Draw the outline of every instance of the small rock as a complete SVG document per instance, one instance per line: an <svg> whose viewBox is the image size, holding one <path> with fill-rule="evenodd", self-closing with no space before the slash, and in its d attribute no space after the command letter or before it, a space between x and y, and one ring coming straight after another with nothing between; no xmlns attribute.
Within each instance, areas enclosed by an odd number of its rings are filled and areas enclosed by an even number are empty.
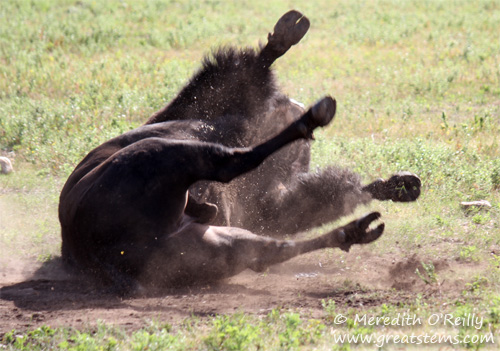
<svg viewBox="0 0 500 351"><path fill-rule="evenodd" d="M0 157L0 173L3 174L8 174L12 172L13 170L12 164L10 160L8 158L4 157Z"/></svg>
<svg viewBox="0 0 500 351"><path fill-rule="evenodd" d="M461 206L465 211L482 210L489 210L492 206L490 202L486 200L477 200L479 201L461 202Z"/></svg>

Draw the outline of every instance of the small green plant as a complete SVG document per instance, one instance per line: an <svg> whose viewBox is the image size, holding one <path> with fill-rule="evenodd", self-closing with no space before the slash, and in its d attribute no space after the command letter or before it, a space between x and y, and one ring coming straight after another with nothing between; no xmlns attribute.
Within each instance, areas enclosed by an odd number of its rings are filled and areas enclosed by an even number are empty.
<svg viewBox="0 0 500 351"><path fill-rule="evenodd" d="M471 282L466 284L464 292L464 296L465 295L469 293L476 294L476 295L481 292L483 288L488 286L489 284L489 279L483 276L476 276Z"/></svg>
<svg viewBox="0 0 500 351"><path fill-rule="evenodd" d="M436 218L436 224L440 226L448 226L449 224L449 220L439 215L436 215L435 220Z"/></svg>
<svg viewBox="0 0 500 351"><path fill-rule="evenodd" d="M333 320L337 313L336 312L336 305L335 301L330 299L326 300L322 299L321 302L321 304L325 313L326 313L327 319L332 320Z"/></svg>
<svg viewBox="0 0 500 351"><path fill-rule="evenodd" d="M213 328L209 335L203 339L208 350L217 350L221 349L230 350L238 350L247 349L249 345L259 340L259 334L260 334L258 326L250 324L243 314L238 314L231 316L217 316L213 321Z"/></svg>
<svg viewBox="0 0 500 351"><path fill-rule="evenodd" d="M475 262L479 261L479 256L478 258L479 250L475 245L470 245L468 246L462 247L459 254L459 259L463 261L470 262Z"/></svg>
<svg viewBox="0 0 500 351"><path fill-rule="evenodd" d="M472 222L476 224L481 225L486 223L490 220L490 216L489 214L477 213L472 218Z"/></svg>
<svg viewBox="0 0 500 351"><path fill-rule="evenodd" d="M422 293L418 293L415 299L415 303L411 305L412 308L417 311L421 309L423 309L427 308L428 305L423 296Z"/></svg>
<svg viewBox="0 0 500 351"><path fill-rule="evenodd" d="M492 331L493 332L494 332L500 329L500 295L497 295L490 298L491 303L489 309L487 320L486 322L488 323Z"/></svg>
<svg viewBox="0 0 500 351"><path fill-rule="evenodd" d="M301 331L299 327L302 322L299 314L295 313L288 313L283 316L285 323L285 330L278 335L280 343L280 347L287 349L297 347L301 345Z"/></svg>
<svg viewBox="0 0 500 351"><path fill-rule="evenodd" d="M448 120L447 122L447 117L444 111L443 111L441 115L441 118L442 122L441 127L443 130L447 130L449 127Z"/></svg>
<svg viewBox="0 0 500 351"><path fill-rule="evenodd" d="M423 269L423 273L422 271L421 273L418 267L415 272L417 275L424 283L429 285L434 284L438 282L438 278L436 273L434 264L432 262L428 263L422 262L421 263Z"/></svg>
<svg viewBox="0 0 500 351"><path fill-rule="evenodd" d="M490 261L493 267L497 269L500 269L500 255L493 254L491 255L491 259Z"/></svg>
<svg viewBox="0 0 500 351"><path fill-rule="evenodd" d="M47 326L42 326L24 334L18 333L14 330L10 331L4 335L2 340L2 345L10 345L16 350L30 350L38 348L42 345L49 345L57 331Z"/></svg>
<svg viewBox="0 0 500 351"><path fill-rule="evenodd" d="M493 189L497 190L500 189L500 162L497 162L497 163L494 167L491 173L491 180Z"/></svg>

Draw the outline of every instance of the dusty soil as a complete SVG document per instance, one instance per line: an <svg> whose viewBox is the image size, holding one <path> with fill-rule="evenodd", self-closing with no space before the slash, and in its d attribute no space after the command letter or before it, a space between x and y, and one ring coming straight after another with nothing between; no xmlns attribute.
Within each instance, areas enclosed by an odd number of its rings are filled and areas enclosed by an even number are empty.
<svg viewBox="0 0 500 351"><path fill-rule="evenodd" d="M404 258L400 253L383 257L372 255L368 248L354 248L349 254L342 255L337 251L316 252L302 256L276 267L263 274L247 271L217 285L168 290L160 295L122 298L100 292L96 287L83 279L76 280L63 273L57 260L46 264L32 273L15 263L0 272L0 335L13 329L22 330L31 329L41 325L84 327L95 325L99 321L129 329L142 328L148 321L153 320L176 324L193 315L202 317L241 311L257 315L266 314L274 308L291 309L298 311L307 318L320 317L324 315L321 303L322 299L333 299L338 306L364 307L377 306L386 303L410 303L415 301L417 294L430 295L441 294L456 295L463 289L464 281L445 281L433 286L426 285L414 272L421 260L415 255ZM452 272L456 262L435 261L436 270Z"/></svg>

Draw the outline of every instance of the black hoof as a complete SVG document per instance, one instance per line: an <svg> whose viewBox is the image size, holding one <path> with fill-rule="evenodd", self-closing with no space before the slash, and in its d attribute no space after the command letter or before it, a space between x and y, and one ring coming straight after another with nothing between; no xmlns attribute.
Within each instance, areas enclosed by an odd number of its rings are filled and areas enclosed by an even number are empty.
<svg viewBox="0 0 500 351"><path fill-rule="evenodd" d="M313 132L317 127L323 127L330 123L334 116L336 111L336 101L332 97L328 96L320 100L314 105L296 122L296 126L298 127L301 134L307 139L314 139Z"/></svg>
<svg viewBox="0 0 500 351"><path fill-rule="evenodd" d="M370 229L370 225L381 217L381 214L377 212L373 212L348 224L341 229L340 236L343 241L340 246L341 250L348 252L353 244L368 244L378 239L382 235L385 228L384 222L373 229Z"/></svg>
<svg viewBox="0 0 500 351"><path fill-rule="evenodd" d="M364 187L363 190L369 192L375 200L391 200L397 202L408 202L415 201L420 196L421 190L421 179L416 175L409 172L399 172L387 180L379 179Z"/></svg>
<svg viewBox="0 0 500 351"><path fill-rule="evenodd" d="M285 51L289 49L292 46L298 43L304 36L307 32L310 26L310 23L307 17L303 16L299 11L291 10L285 14L279 19L274 28L274 33L269 35L269 41L276 49L280 48Z"/></svg>
<svg viewBox="0 0 500 351"><path fill-rule="evenodd" d="M333 118L336 112L336 100L329 96L327 96L316 103L311 109L312 116L312 120L315 124L316 128L318 126L322 127L329 124Z"/></svg>
<svg viewBox="0 0 500 351"><path fill-rule="evenodd" d="M309 20L298 11L292 10L283 15L276 24L274 28L274 33L268 35L268 42L264 49L262 50L261 55L265 67L269 66L278 58L285 54L290 48L301 40L307 32L310 26Z"/></svg>
<svg viewBox="0 0 500 351"><path fill-rule="evenodd" d="M391 195L390 199L394 201L401 202L408 202L415 201L420 196L421 190L421 182L420 178L416 175L409 172L399 172L387 180L388 189Z"/></svg>

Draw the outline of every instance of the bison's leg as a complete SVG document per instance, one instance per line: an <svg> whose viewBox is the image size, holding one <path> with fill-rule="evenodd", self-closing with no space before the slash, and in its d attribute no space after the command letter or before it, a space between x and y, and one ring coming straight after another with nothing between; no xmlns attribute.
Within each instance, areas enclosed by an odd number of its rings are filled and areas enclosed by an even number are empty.
<svg viewBox="0 0 500 351"><path fill-rule="evenodd" d="M224 182L228 182L236 177L253 169L259 165L269 156L286 145L296 140L312 138L313 130L318 127L328 125L336 113L336 103L334 99L330 97L325 97L308 110L305 114L296 121L291 124L280 133L267 141L257 146L250 148L225 148L226 152L220 152L219 155L215 149L206 158L205 167L198 167L199 171L198 180L211 180Z"/></svg>
<svg viewBox="0 0 500 351"><path fill-rule="evenodd" d="M416 200L420 193L420 179L415 175L408 172L401 172L386 180L378 180L366 186L362 186L360 176L348 170L334 167L328 167L324 170L312 173L300 173L290 182L271 192L264 198L260 209L263 220L253 225L248 225L252 230L272 234L289 234L307 230L325 224L341 217L352 213L358 205L366 204L373 199L406 202Z"/></svg>
<svg viewBox="0 0 500 351"><path fill-rule="evenodd" d="M298 11L292 10L283 15L276 24L274 28L274 33L268 35L268 42L267 44L260 53L260 57L267 67L268 67L278 58L285 54L290 48L301 40L307 32L310 26L309 20Z"/></svg>
<svg viewBox="0 0 500 351"><path fill-rule="evenodd" d="M372 196L363 190L359 175L348 170L334 167L329 167L321 171L308 173L299 173L288 183L268 194L263 200L261 210L263 221L252 227L254 230L272 235L278 235L291 234L307 230L328 223L341 217L352 213L358 205L368 203Z"/></svg>
<svg viewBox="0 0 500 351"><path fill-rule="evenodd" d="M175 235L167 238L153 255L142 275L139 279L146 284L160 287L212 282L235 275L248 268L258 272L265 270L269 266L286 261L301 254L325 248L339 248L347 252L353 244L366 244L374 241L382 235L384 228L383 223L372 229L368 226L380 217L380 213L372 213L346 225L314 239L301 241L286 241L263 237L238 228L205 226L194 224Z"/></svg>

